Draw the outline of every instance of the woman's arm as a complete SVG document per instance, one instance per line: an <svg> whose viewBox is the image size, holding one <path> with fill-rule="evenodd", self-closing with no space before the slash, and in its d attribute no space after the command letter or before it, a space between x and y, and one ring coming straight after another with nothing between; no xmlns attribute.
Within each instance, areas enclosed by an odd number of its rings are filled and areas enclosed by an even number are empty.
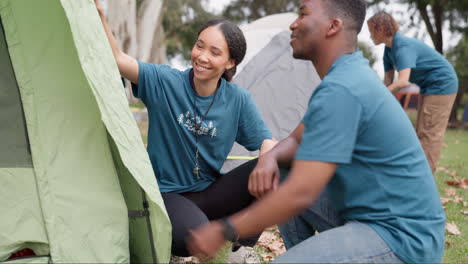
<svg viewBox="0 0 468 264"><path fill-rule="evenodd" d="M398 79L394 82L387 86L389 90L393 93L395 93L404 88L410 85L409 79L410 77L411 72L411 68L406 68L408 69L404 69L398 72Z"/></svg>
<svg viewBox="0 0 468 264"><path fill-rule="evenodd" d="M95 3L103 25L105 31L109 42L112 49L113 54L118 66L121 76L136 84L138 83L138 75L139 71L138 62L133 58L123 52L119 49L117 41L113 35L108 25L104 12L103 8L100 3L100 0L95 0Z"/></svg>

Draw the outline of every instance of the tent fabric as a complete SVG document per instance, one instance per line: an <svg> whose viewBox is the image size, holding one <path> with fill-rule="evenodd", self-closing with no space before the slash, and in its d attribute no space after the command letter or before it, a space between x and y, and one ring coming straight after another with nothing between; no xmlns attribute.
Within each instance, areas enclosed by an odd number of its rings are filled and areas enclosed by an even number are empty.
<svg viewBox="0 0 468 264"><path fill-rule="evenodd" d="M0 146L0 168L13 167L32 167L32 164L24 118L21 101L20 100L18 88L7 48L3 27L0 19L0 88L0 104L2 107L2 111L0 111Z"/></svg>
<svg viewBox="0 0 468 264"><path fill-rule="evenodd" d="M0 104L2 116L0 129L1 145L0 177L2 184L0 184L0 232L0 261L8 259L11 254L27 246L41 255L49 255L49 244L38 194L34 170L32 168L31 156L26 160L24 154L29 152L26 148L25 119L22 112L18 88L7 47L6 36L8 36L9 45L13 46L18 44L18 36L15 31L17 25L11 24L12 18L11 6L8 2L1 0L0 5L0 21L2 25L0 40L0 63L1 67L0 76ZM17 151L2 152L11 146ZM12 26L3 28L3 24Z"/></svg>
<svg viewBox="0 0 468 264"><path fill-rule="evenodd" d="M12 169L0 168L0 178L2 183L0 186L0 198L1 202L0 207L0 262L9 258L11 254L25 247L30 248L39 255L49 255L49 243L45 227L34 176L34 172L32 168L18 168Z"/></svg>
<svg viewBox="0 0 468 264"><path fill-rule="evenodd" d="M50 262L50 258L47 256L36 256L38 257L21 258L16 260L12 260L3 262L1 263L8 264L49 264Z"/></svg>
<svg viewBox="0 0 468 264"><path fill-rule="evenodd" d="M298 15L287 13L265 17L241 28L246 36L248 49L251 53L246 57L247 59L241 65L239 73L234 77L234 82L246 89L251 93L265 121L271 130L274 138L280 140L286 138L297 126L301 122L307 108L309 99L320 81L318 74L310 61L299 60L292 58L292 49L290 45L290 33L289 26ZM229 156L258 156L258 151L250 152L236 143ZM247 161L242 160L227 160L223 167L223 171L228 171ZM259 38L266 38L260 42Z"/></svg>
<svg viewBox="0 0 468 264"><path fill-rule="evenodd" d="M106 36L92 1L85 2L69 0L61 0L62 4L68 17L76 46L83 69L97 101L101 114L102 120L116 145L123 163L130 173L145 192L150 202L149 207L151 224L154 228L153 233L159 262L168 262L170 258L171 246L171 228L170 221L165 208L147 152L143 144L141 136L133 116L128 107L128 102L125 96L117 66L114 59ZM83 35L82 29L86 27L88 31ZM96 45L89 45L92 41ZM84 22L90 23L85 26Z"/></svg>
<svg viewBox="0 0 468 264"><path fill-rule="evenodd" d="M148 157L135 122L129 110L117 68L94 5L93 1L57 0L32 1L28 0L0 0L0 13L11 59L22 100L32 156L33 169L0 168L0 197L4 198L4 192L8 194L0 206L1 230L12 230L7 235L9 241L0 240L0 261L8 258L8 254L20 249L18 243L25 242L21 247L31 246L31 242L38 245L36 254L50 254L52 262L93 263L127 263L131 260L129 243L132 232L129 223L126 201L124 189L129 188L124 182L141 186L148 201L149 221L152 226L152 241L156 248L158 262L168 262L170 257L171 228ZM122 165L118 165L116 160L120 160Z"/></svg>
<svg viewBox="0 0 468 264"><path fill-rule="evenodd" d="M282 32L289 32L289 25L297 18L297 14L293 13L283 13L279 14L276 14L264 17L247 24L240 26L243 32L247 41L247 49L245 57L243 61L237 68L237 76L239 76L239 73L243 71L244 67L248 64L250 60L254 57L263 49L269 44L273 37Z"/></svg>

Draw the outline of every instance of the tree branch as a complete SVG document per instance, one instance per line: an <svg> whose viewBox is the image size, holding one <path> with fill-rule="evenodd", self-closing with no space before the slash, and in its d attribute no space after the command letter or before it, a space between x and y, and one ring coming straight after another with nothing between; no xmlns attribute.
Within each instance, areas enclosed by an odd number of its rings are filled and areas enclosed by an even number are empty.
<svg viewBox="0 0 468 264"><path fill-rule="evenodd" d="M429 33L434 45L435 45L437 49L437 35L431 22L427 11L427 5L423 3L421 2L423 1L417 1L417 8L419 11Z"/></svg>
<svg viewBox="0 0 468 264"><path fill-rule="evenodd" d="M436 42L434 43L436 48L439 52L439 53L443 54L443 44L442 31L443 19L444 7L443 2L447 2L445 1L435 1L432 8L435 22L436 31Z"/></svg>

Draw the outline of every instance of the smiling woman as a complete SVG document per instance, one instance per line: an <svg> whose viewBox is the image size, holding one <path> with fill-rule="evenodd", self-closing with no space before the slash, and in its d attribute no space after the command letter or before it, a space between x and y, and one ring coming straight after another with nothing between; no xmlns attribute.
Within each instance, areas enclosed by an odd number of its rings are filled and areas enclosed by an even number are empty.
<svg viewBox="0 0 468 264"><path fill-rule="evenodd" d="M177 70L165 65L150 64L135 60L122 52L108 27L98 2L96 3L122 77L132 80L134 94L146 105L149 115L148 142L148 151L153 167L173 228L172 254L180 256L189 255L185 242L190 230L206 223L210 220L221 218L236 212L250 205L255 199L248 191L248 174L241 172L254 166L255 161L222 175L221 168L235 141L248 149L265 151L274 144L269 131L249 93L235 84L230 82L236 71L236 66L243 60L246 50L246 42L241 30L231 22L219 19L211 20L201 27L192 49L192 68L182 71ZM241 243L252 247L258 238Z"/></svg>
<svg viewBox="0 0 468 264"><path fill-rule="evenodd" d="M236 72L237 65L240 64L245 56L246 50L246 43L245 38L242 32L236 25L231 22L218 19L214 19L207 22L200 30L198 34L198 38L192 50L192 66L194 67L195 83L199 80L209 80L218 81L220 75L228 81L231 81ZM199 93L204 92L208 95L214 93L208 89L208 91L197 91ZM214 83L211 87L217 87ZM203 85L195 85L198 86L205 86Z"/></svg>

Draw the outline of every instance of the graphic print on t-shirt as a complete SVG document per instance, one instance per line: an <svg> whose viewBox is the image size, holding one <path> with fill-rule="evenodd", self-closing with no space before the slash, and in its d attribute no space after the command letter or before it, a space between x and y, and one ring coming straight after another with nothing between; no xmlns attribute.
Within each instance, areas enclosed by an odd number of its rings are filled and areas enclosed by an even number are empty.
<svg viewBox="0 0 468 264"><path fill-rule="evenodd" d="M194 114L193 116L189 110L185 114L181 113L177 118L177 122L181 125L186 129L195 134L195 130L196 124L200 124L201 122L201 127L199 128L197 132L198 136L208 136L212 137L212 138L217 136L217 128L214 126L212 121L207 122L207 124L204 120L203 123L199 116L196 116L196 121Z"/></svg>

